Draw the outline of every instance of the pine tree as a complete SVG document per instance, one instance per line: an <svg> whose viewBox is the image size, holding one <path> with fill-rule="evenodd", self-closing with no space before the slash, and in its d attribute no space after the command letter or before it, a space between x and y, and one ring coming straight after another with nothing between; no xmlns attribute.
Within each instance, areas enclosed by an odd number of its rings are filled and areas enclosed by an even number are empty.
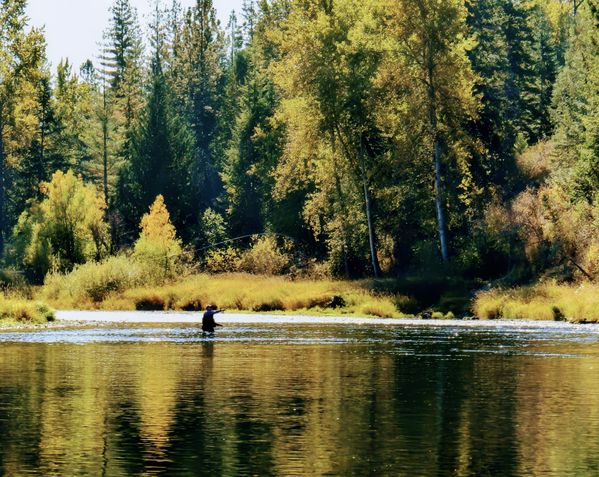
<svg viewBox="0 0 599 477"><path fill-rule="evenodd" d="M110 169L117 169L129 159L131 141L136 120L143 104L143 76L142 63L143 45L136 11L131 5L130 0L115 0L111 8L110 24L105 34L105 42L101 59L102 65L101 76L99 80L101 98L98 111L102 129L102 174L104 191L107 202L110 198L109 187ZM111 155L111 149L116 151Z"/></svg>
<svg viewBox="0 0 599 477"><path fill-rule="evenodd" d="M189 200L191 186L189 178L192 146L191 137L186 126L180 119L172 103L170 87L163 71L164 29L158 13L153 28L153 51L149 95L146 105L132 139L130 162L124 166L119 176L118 195L117 203L127 230L131 232L136 228L143 213L159 194L163 196L170 207L174 223L180 226L186 225L189 229L194 211Z"/></svg>
<svg viewBox="0 0 599 477"><path fill-rule="evenodd" d="M212 0L198 0L195 6L186 12L179 27L177 41L172 48L177 52L172 61L171 84L176 97L177 108L188 122L193 133L194 141L193 165L191 170L192 186L199 218L204 210L210 207L218 208L217 199L222 191L222 186L218 173L218 162L223 158L223 146L218 134L227 126L219 122L222 109L222 97L224 82L223 63L226 56L224 39L217 20Z"/></svg>
<svg viewBox="0 0 599 477"><path fill-rule="evenodd" d="M482 183L498 189L501 195L510 196L518 192L520 183L516 162L518 140L532 145L551 135L550 107L558 61L558 40L548 20L545 9L539 5L528 2L507 0L468 1L468 24L471 34L477 39L475 44L468 54L474 71L478 76L474 91L481 95L482 106L479 117L471 124L472 133L483 142L485 149L479 156L475 172Z"/></svg>
<svg viewBox="0 0 599 477"><path fill-rule="evenodd" d="M25 208L30 199L41 200L40 182L48 181L53 173L58 170L66 170L67 164L57 149L55 142L61 127L55 111L49 74L45 73L38 81L35 99L35 109L32 117L36 125L35 132L31 142L23 153L20 161L16 164L11 185L11 201L14 205L11 209L12 215L18 216Z"/></svg>
<svg viewBox="0 0 599 477"><path fill-rule="evenodd" d="M555 87L553 119L556 125L556 132L554 139L559 168L569 180L569 188L574 200L595 201L599 189L599 28L595 25L591 9L581 8L578 13L569 49L566 54L566 64L560 73Z"/></svg>
<svg viewBox="0 0 599 477"><path fill-rule="evenodd" d="M87 168L94 150L93 144L96 140L95 115L93 108L96 90L93 83L81 78L74 72L68 60L63 60L57 66L55 86L53 91L54 97L55 113L59 126L54 142L55 149L62 159L63 165L56 168L64 170L71 169L77 174L87 177Z"/></svg>

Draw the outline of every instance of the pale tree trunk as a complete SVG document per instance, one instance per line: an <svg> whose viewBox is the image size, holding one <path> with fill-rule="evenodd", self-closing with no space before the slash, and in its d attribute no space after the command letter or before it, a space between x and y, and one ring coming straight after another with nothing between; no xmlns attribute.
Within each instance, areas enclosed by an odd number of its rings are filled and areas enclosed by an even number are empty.
<svg viewBox="0 0 599 477"><path fill-rule="evenodd" d="M104 84L103 91L103 114L102 123L103 145L103 179L104 197L107 206L109 201L108 194L108 112L106 92L106 87Z"/></svg>
<svg viewBox="0 0 599 477"><path fill-rule="evenodd" d="M439 139L435 137L434 144L435 178L436 204L439 237L443 262L448 262L448 252L446 234L446 223L444 203L444 198L442 186L441 155Z"/></svg>
<svg viewBox="0 0 599 477"><path fill-rule="evenodd" d="M378 278L380 274L380 268L378 258L376 243L376 237L372 217L370 193L369 191L368 182L364 160L363 143L362 137L360 138L359 164L364 196L365 209L367 218L367 223L369 239L371 262L374 277ZM350 150L347 145L343 140L339 126L337 124L337 133L342 144L345 153L349 160L350 156Z"/></svg>
<svg viewBox="0 0 599 477"><path fill-rule="evenodd" d="M442 258L444 262L448 262L448 251L446 233L446 221L442 180L441 148L438 129L436 103L436 93L434 83L434 68L432 54L429 47L428 58L428 99L429 119L433 143L433 156L435 171L435 198L438 228L438 232L441 250Z"/></svg>
<svg viewBox="0 0 599 477"><path fill-rule="evenodd" d="M350 272L348 258L348 249L347 244L348 238L347 227L344 219L343 224L343 262L345 274L346 278L350 278ZM339 199L342 203L342 207L346 216L347 216L347 212L345 208L343 195L339 177L335 171L335 177L337 193L339 197Z"/></svg>
<svg viewBox="0 0 599 477"><path fill-rule="evenodd" d="M363 151L361 149L361 169L364 198L368 229L371 260L374 278L379 278L380 274L380 266L378 260L375 231L372 217L370 192L365 168Z"/></svg>
<svg viewBox="0 0 599 477"><path fill-rule="evenodd" d="M346 278L350 278L350 272L348 260L348 255L347 238L348 236L346 223L344 218L342 227L343 233L343 262L345 274ZM337 170L337 166L334 169L336 191L345 217L347 217L347 211L345 205L344 197L340 180ZM335 135L333 131L331 134L331 140L334 162L336 159L336 146Z"/></svg>
<svg viewBox="0 0 599 477"><path fill-rule="evenodd" d="M5 214L5 156L3 136L4 131L3 114L3 105L0 103L0 259L4 252L5 243L4 242L4 234L6 225Z"/></svg>

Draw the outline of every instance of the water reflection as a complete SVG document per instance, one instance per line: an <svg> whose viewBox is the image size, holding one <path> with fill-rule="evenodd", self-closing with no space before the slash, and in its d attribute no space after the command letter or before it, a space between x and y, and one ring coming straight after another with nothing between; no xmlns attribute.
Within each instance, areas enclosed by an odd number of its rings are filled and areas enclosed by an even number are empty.
<svg viewBox="0 0 599 477"><path fill-rule="evenodd" d="M34 335L4 334L0 342L0 475L359 475L447 475L470 476L501 475L597 475L599 471L599 383L595 378L599 335L589 332L489 330L311 326L229 329L215 338L203 339L198 328L133 328L50 331Z"/></svg>

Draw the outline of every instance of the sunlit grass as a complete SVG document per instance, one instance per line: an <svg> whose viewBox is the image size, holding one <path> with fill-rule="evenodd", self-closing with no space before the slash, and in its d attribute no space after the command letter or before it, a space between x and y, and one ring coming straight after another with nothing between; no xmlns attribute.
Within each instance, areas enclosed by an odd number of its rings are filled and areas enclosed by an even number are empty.
<svg viewBox="0 0 599 477"><path fill-rule="evenodd" d="M482 319L518 319L541 320L567 320L573 322L599 322L599 285L589 283L577 285L558 284L554 282L547 282L531 286L509 289L497 289L479 293L475 299L473 306L473 310L476 316Z"/></svg>
<svg viewBox="0 0 599 477"><path fill-rule="evenodd" d="M0 292L0 326L4 326L16 324L45 323L54 319L54 311L44 303L32 301L16 297L8 297Z"/></svg>
<svg viewBox="0 0 599 477"><path fill-rule="evenodd" d="M146 286L117 287L98 298L98 294L81 292L87 288L84 284L75 285L71 278L65 277L62 284L60 277L55 277L41 291L41 296L59 309L149 310L184 310L191 311L204 309L209 303L231 311L268 312L283 313L288 312L314 314L345 314L396 318L406 316L395 304L410 300L398 299L397 295L374 292L366 281L307 280L294 280L284 277L263 276L244 274L228 274L218 275L198 274L161 286Z"/></svg>

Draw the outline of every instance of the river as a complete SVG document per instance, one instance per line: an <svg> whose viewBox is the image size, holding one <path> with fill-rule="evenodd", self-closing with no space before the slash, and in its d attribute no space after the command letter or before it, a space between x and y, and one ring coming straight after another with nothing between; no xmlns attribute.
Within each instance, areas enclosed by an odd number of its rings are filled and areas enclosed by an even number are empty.
<svg viewBox="0 0 599 477"><path fill-rule="evenodd" d="M224 327L213 337L203 336L195 315L83 313L61 313L64 324L57 328L0 332L0 475L14 476L27 475L163 475L516 476L599 476L599 327L537 322L433 322L290 317L222 316ZM81 327L81 319L98 321Z"/></svg>

